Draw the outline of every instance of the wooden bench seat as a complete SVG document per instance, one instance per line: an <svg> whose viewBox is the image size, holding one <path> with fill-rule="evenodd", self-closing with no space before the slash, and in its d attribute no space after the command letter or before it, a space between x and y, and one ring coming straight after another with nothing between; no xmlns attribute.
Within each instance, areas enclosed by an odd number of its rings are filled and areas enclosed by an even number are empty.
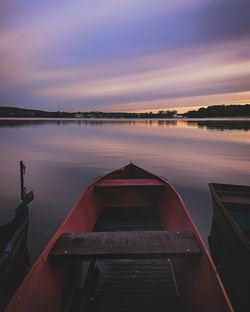
<svg viewBox="0 0 250 312"><path fill-rule="evenodd" d="M250 196L231 195L227 195L221 194L223 195L220 195L221 200L225 203L240 204L250 205Z"/></svg>
<svg viewBox="0 0 250 312"><path fill-rule="evenodd" d="M200 254L200 248L192 232L187 231L183 232L167 231L123 231L119 232L98 232L76 233L66 233L61 235L61 236L55 244L50 254L52 257L75 258L79 258L83 260L108 259L120 259L163 258L180 257Z"/></svg>
<svg viewBox="0 0 250 312"><path fill-rule="evenodd" d="M154 179L108 179L101 181L98 185L97 183L96 188L116 187L160 187L164 185L160 180Z"/></svg>

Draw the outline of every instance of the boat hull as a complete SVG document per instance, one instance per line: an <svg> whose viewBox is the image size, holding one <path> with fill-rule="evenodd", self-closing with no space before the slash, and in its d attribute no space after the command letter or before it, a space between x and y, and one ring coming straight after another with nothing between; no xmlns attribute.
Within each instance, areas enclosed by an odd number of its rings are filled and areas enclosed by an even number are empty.
<svg viewBox="0 0 250 312"><path fill-rule="evenodd" d="M2 311L27 273L29 268L29 258L27 246L27 240L28 224L29 220L28 215L28 207L26 206L20 210L16 212L14 219L10 222L0 227L0 232L1 240L0 244L3 249L1 247L0 268L0 311Z"/></svg>
<svg viewBox="0 0 250 312"><path fill-rule="evenodd" d="M81 233L93 231L101 214L107 209L112 209L118 206L129 211L135 207L151 205L150 206L159 208L160 222L163 230L174 231L191 231L196 239L201 251L200 255L197 259L188 258L173 259L172 262L184 307L186 311L210 311L216 308L220 311L232 311L232 307L221 282L217 271L210 257L206 247L199 233L187 211L183 202L178 194L168 182L130 163L130 165L110 173L94 182L84 193L79 201L50 241L34 265L7 307L7 311L27 311L27 306L32 311L59 311L63 309L65 295L69 292L68 287L72 278L73 261L52 261L50 253L58 239L64 233L77 232ZM138 179L154 180L156 185L139 185ZM118 187L110 185L112 179L123 180L123 184ZM134 183L126 182L132 179Z"/></svg>

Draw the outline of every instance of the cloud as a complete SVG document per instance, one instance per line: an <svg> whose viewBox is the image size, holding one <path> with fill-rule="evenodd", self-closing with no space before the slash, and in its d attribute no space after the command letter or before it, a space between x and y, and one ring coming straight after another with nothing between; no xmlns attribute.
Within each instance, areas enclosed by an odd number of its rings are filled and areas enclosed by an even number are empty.
<svg viewBox="0 0 250 312"><path fill-rule="evenodd" d="M180 96L163 98L159 100L149 100L129 102L121 104L121 103L111 105L107 105L106 108L109 111L114 111L121 110L121 106L123 111L136 111L140 112L147 111L156 111L164 109L177 109L181 112L191 108L194 109L197 107L203 106L225 104L241 104L250 103L250 90L245 92L234 92L211 94L195 96Z"/></svg>
<svg viewBox="0 0 250 312"><path fill-rule="evenodd" d="M45 0L36 7L32 0L23 0L21 6L18 0L9 1L3 0L0 5L3 26L0 31L0 100L11 102L42 104L47 110L52 102L55 108L66 107L85 109L103 108L103 110L115 107L120 110L140 104L142 109L151 103L153 110L157 101L165 101L171 105L170 99L199 96L212 96L212 94L236 94L250 90L248 69L250 64L250 22L247 0L234 1L230 0L181 0L177 1L167 0L129 0L85 1L81 0L53 2Z"/></svg>
<svg viewBox="0 0 250 312"><path fill-rule="evenodd" d="M188 97L196 95L211 95L211 93L220 94L226 91L230 93L249 90L250 69L250 57L239 59L235 56L242 52L243 49L248 49L250 42L249 40L241 40L238 42L219 45L210 48L191 49L171 54L166 53L146 55L139 58L120 60L97 66L82 68L55 71L42 72L38 73L38 78L50 81L49 86L36 90L35 95L50 99L68 101L80 100L84 102L91 101L95 101L96 105L100 105L100 103L119 103L122 110L127 98L127 103L131 103L130 109L133 109L132 103L141 103L142 107L144 102L153 104L152 98L156 103L159 98L164 100L168 99ZM58 81L60 74L62 80Z"/></svg>
<svg viewBox="0 0 250 312"><path fill-rule="evenodd" d="M56 65L59 59L69 59L74 62L75 51L68 51L70 45L77 45L75 50L88 49L85 47L94 45L95 50L100 41L100 36L106 35L105 29L108 27L111 33L117 33L118 29L123 28L127 31L131 41L132 34L136 30L142 21L146 23L157 17L162 11L165 14L171 14L179 9L183 10L198 5L199 0L182 0L175 2L168 0L155 0L153 4L151 0L108 0L104 2L76 0L71 2L67 1L62 1L58 4L51 4L51 1L47 1L47 8L40 11L36 10L29 1L24 0L23 6L28 13L24 12L18 16L17 12L13 17L16 8L21 6L14 1L13 7L8 1L3 1L1 5L2 10L1 19L13 21L8 23L0 32L0 45L1 67L0 78L2 83L0 89L12 88L22 83L24 77L35 69L43 67L49 61ZM97 54L97 58L102 57L102 51L89 51L90 57L86 50L81 58L81 62L85 63ZM115 50L114 41L109 53L114 57L111 50ZM129 25L133 25L132 33L129 31ZM130 49L134 49L133 44L129 43ZM102 46L102 50L108 47ZM69 52L65 56L65 51ZM143 36L140 32L139 36Z"/></svg>
<svg viewBox="0 0 250 312"><path fill-rule="evenodd" d="M131 95L145 94L150 95L162 93L166 94L172 90L187 90L191 88L199 91L200 88L203 88L204 84L215 84L229 77L232 79L237 79L248 74L249 75L250 61L239 62L228 64L221 64L206 62L206 59L197 61L197 63L192 63L181 67L159 69L141 73L118 77L99 80L80 82L68 85L64 84L60 86L50 87L37 92L37 94L50 97L55 97L59 99L81 99L93 97L96 98L115 97Z"/></svg>

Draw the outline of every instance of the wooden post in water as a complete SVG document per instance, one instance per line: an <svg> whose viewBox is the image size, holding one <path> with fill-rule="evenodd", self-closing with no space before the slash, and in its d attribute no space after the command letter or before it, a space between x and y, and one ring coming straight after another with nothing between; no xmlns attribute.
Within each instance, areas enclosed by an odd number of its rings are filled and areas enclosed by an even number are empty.
<svg viewBox="0 0 250 312"><path fill-rule="evenodd" d="M25 170L25 166L23 161L20 161L20 173L21 189L21 200L25 200L24 199L26 195L26 187L24 185L24 178Z"/></svg>

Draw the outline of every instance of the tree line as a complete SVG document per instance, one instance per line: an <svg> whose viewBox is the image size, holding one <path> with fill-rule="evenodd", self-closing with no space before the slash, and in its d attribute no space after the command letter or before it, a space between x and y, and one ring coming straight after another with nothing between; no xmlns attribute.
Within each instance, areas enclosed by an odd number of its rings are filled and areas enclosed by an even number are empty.
<svg viewBox="0 0 250 312"><path fill-rule="evenodd" d="M173 118L178 116L177 111L175 110L160 110L157 112L144 112L140 113L126 112L102 112L98 111L82 112L67 112L61 111L49 112L40 110L28 109L13 107L0 107L0 117L31 118L125 118L134 118L132 119L141 118L146 118L148 119L155 118L159 119L164 118ZM216 105L205 107L207 108L202 107L197 110L193 110L183 114L182 113L183 117L192 118L234 117L250 117L250 104L243 105Z"/></svg>
<svg viewBox="0 0 250 312"><path fill-rule="evenodd" d="M176 109L172 111L170 110L162 110L156 113L150 112L137 113L123 112L103 112L97 111L83 112L77 111L79 112L66 112L62 111L50 112L39 110L30 109L26 109L14 107L0 107L0 117L14 117L19 118L17 117L34 118L173 118L177 113Z"/></svg>
<svg viewBox="0 0 250 312"><path fill-rule="evenodd" d="M206 108L202 107L197 110L188 111L188 112L183 115L189 118L195 118L224 117L250 117L250 104L246 104L244 105L215 105L206 107Z"/></svg>

